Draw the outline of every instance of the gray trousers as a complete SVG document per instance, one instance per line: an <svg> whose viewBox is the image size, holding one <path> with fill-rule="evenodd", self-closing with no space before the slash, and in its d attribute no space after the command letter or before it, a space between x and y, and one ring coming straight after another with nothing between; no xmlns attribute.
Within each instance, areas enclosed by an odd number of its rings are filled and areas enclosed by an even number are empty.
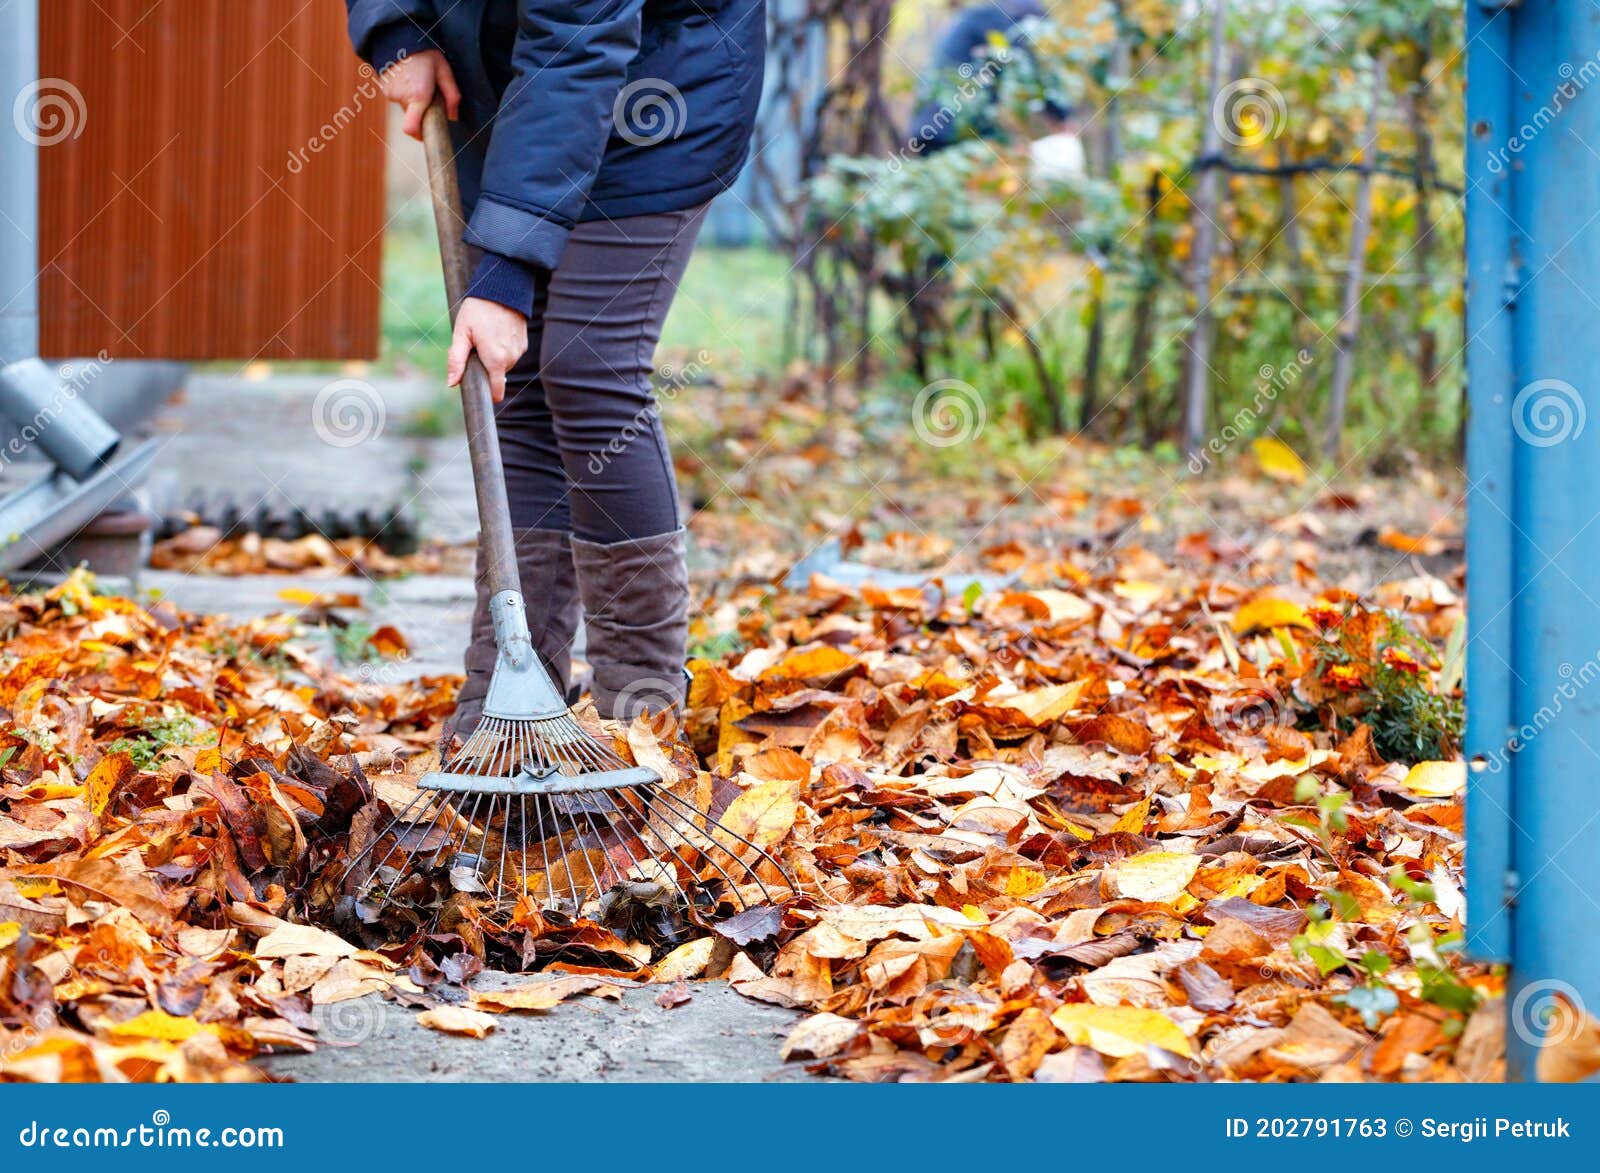
<svg viewBox="0 0 1600 1173"><path fill-rule="evenodd" d="M580 224L572 234L558 269L539 277L529 329L529 350L508 377L507 395L496 414L513 524L516 528L564 531L590 542L607 544L671 533L682 526L676 480L651 383L656 344L707 212L704 205L685 211Z"/></svg>

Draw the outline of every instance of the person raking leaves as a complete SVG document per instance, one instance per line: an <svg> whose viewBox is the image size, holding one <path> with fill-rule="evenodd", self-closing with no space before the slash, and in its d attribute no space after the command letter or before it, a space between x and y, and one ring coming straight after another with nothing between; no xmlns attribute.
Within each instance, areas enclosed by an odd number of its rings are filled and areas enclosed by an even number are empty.
<svg viewBox="0 0 1600 1173"><path fill-rule="evenodd" d="M421 139L424 112L438 96L452 119L459 181L475 263L449 351L449 382L457 386L474 349L491 377L521 582L536 650L560 689L572 688L572 645L581 613L586 621L590 689L601 717L625 719L670 708L684 701L688 600L684 531L674 470L650 386L655 346L712 198L733 183L747 158L763 77L765 0L347 0L350 36L358 53L378 71L386 97L403 108L405 133ZM457 710L446 727L446 745L479 722L496 656L480 548L477 604Z"/></svg>

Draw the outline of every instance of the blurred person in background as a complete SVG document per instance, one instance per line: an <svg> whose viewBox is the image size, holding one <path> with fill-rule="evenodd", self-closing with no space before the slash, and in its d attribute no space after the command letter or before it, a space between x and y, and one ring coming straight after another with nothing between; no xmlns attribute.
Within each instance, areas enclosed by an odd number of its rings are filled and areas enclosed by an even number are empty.
<svg viewBox="0 0 1600 1173"><path fill-rule="evenodd" d="M920 154L932 154L974 137L1002 141L1007 137L999 104L998 85L1001 73L1011 64L1028 65L1032 51L1027 38L1027 22L1047 19L1046 9L1036 0L998 0L961 8L940 34L929 64L909 136L912 148ZM1034 119L1043 133L1033 141L1031 151L1036 176L1048 179L1070 178L1084 173L1084 150L1072 122L1072 110L1057 101L1046 99Z"/></svg>

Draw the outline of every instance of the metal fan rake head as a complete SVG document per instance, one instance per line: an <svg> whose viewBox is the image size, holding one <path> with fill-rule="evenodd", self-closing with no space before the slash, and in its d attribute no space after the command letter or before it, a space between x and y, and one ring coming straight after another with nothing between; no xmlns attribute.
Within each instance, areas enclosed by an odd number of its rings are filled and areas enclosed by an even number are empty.
<svg viewBox="0 0 1600 1173"><path fill-rule="evenodd" d="M343 877L355 891L357 916L366 923L379 922L391 908L420 909L454 892L465 893L508 913L522 902L571 915L597 913L618 890L710 914L726 903L736 911L772 901L791 887L773 856L669 790L655 770L630 764L583 729L558 696L533 654L518 664L503 650L492 681L484 718L439 770L423 777L414 795L347 866Z"/></svg>

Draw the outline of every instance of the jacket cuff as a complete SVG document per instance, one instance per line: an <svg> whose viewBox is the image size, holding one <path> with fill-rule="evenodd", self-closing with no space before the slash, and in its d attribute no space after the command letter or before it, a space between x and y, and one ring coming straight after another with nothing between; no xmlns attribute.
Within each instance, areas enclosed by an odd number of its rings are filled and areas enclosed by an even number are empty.
<svg viewBox="0 0 1600 1173"><path fill-rule="evenodd" d="M572 229L549 216L501 202L485 194L479 200L464 235L466 241L492 253L522 261L530 265L549 270L557 268Z"/></svg>
<svg viewBox="0 0 1600 1173"><path fill-rule="evenodd" d="M381 73L399 61L425 51L436 48L424 31L419 28L408 18L401 18L382 25L372 31L367 38L364 47L366 58L374 70Z"/></svg>
<svg viewBox="0 0 1600 1173"><path fill-rule="evenodd" d="M486 252L476 267L468 286L466 296L495 302L529 317L532 312L535 295L535 275L533 269L519 260L491 252Z"/></svg>

